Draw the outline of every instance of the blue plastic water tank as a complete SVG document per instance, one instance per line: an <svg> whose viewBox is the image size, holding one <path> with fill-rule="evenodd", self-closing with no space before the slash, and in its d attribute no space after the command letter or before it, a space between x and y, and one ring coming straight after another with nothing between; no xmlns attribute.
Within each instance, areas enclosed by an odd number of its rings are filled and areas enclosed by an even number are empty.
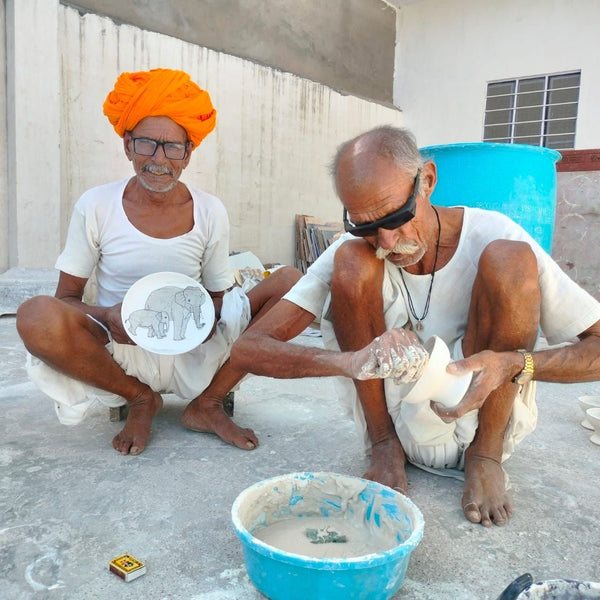
<svg viewBox="0 0 600 600"><path fill-rule="evenodd" d="M466 143L423 147L420 150L424 160L433 160L437 167L438 181L431 198L432 203L444 206L462 205L495 210L508 216L518 223L550 254L551 250L555 216L556 188L556 174L555 163L561 156L558 151L536 146L513 144L481 143Z"/></svg>

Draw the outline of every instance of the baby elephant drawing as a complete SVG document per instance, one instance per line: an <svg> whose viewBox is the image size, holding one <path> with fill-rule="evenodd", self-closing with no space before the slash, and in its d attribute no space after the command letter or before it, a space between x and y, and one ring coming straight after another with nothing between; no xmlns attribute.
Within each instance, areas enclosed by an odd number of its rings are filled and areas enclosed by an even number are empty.
<svg viewBox="0 0 600 600"><path fill-rule="evenodd" d="M189 318L193 316L195 324L198 329L202 328L205 324L202 318L202 312L201 308L205 301L205 294L203 290L193 286L189 286L183 289L175 286L165 286L152 291L146 300L145 307L148 310L161 311L167 312L170 318L173 322L173 340L184 340Z"/></svg>
<svg viewBox="0 0 600 600"><path fill-rule="evenodd" d="M160 339L165 338L169 324L169 314L165 311L159 311L143 309L132 311L127 320L129 326L129 330L133 335L137 335L137 328L142 327L148 329L148 337L156 337Z"/></svg>

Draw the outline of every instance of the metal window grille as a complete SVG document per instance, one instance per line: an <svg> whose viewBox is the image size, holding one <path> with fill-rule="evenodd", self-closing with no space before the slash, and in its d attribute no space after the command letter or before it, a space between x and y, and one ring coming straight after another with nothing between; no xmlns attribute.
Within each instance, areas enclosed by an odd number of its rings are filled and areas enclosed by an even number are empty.
<svg viewBox="0 0 600 600"><path fill-rule="evenodd" d="M574 72L489 82L487 88L483 141L488 142L525 144L536 145L556 149L574 149L581 71Z"/></svg>

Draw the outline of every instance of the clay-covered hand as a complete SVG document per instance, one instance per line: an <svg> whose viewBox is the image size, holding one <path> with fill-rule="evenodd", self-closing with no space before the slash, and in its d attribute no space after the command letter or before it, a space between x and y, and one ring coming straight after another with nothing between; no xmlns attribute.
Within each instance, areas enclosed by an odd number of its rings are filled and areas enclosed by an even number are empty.
<svg viewBox="0 0 600 600"><path fill-rule="evenodd" d="M354 379L363 380L383 378L393 378L396 383L407 383L417 380L421 375L427 363L429 357L427 352L415 334L399 327L388 331L374 339L370 344L361 350L351 353L350 370L349 376Z"/></svg>
<svg viewBox="0 0 600 600"><path fill-rule="evenodd" d="M502 385L510 381L515 368L515 352L497 352L485 350L467 358L450 363L447 367L447 372L457 375L462 375L469 372L473 372L471 383L461 402L452 407L446 407L434 402L430 403L432 409L444 422L452 422L470 411L481 408L489 394Z"/></svg>
<svg viewBox="0 0 600 600"><path fill-rule="evenodd" d="M122 344L135 345L135 343L128 335L123 325L121 314L121 303L107 309L105 320L105 325L109 330L114 341Z"/></svg>

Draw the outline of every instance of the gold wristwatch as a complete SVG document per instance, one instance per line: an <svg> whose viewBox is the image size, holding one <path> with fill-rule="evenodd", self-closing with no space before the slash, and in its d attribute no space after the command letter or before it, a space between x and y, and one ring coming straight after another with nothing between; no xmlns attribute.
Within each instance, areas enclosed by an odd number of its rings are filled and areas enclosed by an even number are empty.
<svg viewBox="0 0 600 600"><path fill-rule="evenodd" d="M535 369L533 357L532 353L524 349L515 350L522 354L524 358L525 362L524 368L514 377L512 381L517 384L522 385L532 380L534 373Z"/></svg>

